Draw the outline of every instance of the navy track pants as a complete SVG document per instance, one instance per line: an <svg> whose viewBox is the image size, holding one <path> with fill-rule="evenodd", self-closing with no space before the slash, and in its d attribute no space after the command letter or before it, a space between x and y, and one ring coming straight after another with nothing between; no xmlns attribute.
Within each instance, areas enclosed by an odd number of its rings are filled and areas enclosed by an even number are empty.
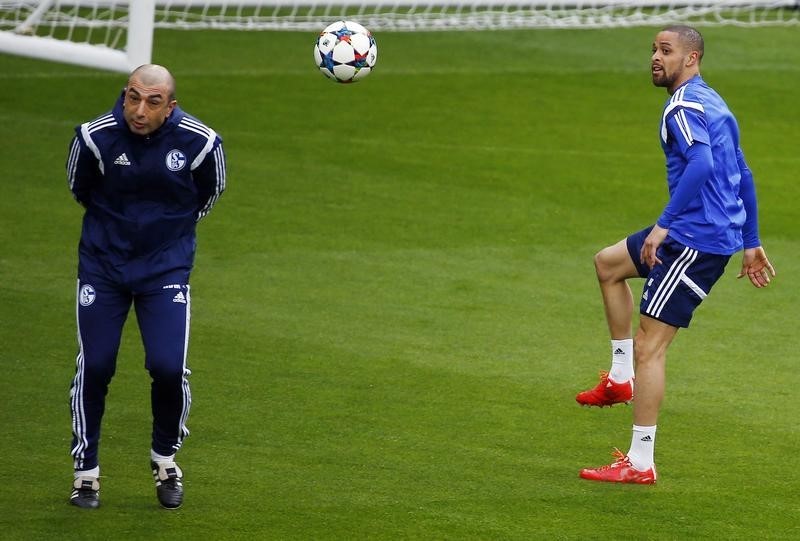
<svg viewBox="0 0 800 541"><path fill-rule="evenodd" d="M76 372L70 391L73 436L71 452L76 470L89 470L98 465L98 449L102 420L108 388L115 371L122 330L132 304L134 308L145 351L145 366L151 376L152 438L152 450L166 456L176 453L189 432L185 424L191 404L191 395L187 378L191 373L186 364L190 324L190 289L188 284L168 280L134 291L113 285L94 278L88 279L79 278L76 304L79 348L76 361Z"/></svg>

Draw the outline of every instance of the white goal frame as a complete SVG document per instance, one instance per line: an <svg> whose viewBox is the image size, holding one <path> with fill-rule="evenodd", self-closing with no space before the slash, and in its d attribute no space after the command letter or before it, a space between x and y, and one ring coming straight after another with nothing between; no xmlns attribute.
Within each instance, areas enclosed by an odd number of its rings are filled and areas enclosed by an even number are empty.
<svg viewBox="0 0 800 541"><path fill-rule="evenodd" d="M154 28L185 29L318 31L334 20L345 18L354 19L373 31L496 30L511 28L605 28L629 26L660 26L682 22L699 26L737 25L744 26L800 25L800 0L423 0L38 0L0 1L0 51L8 53L114 71L126 72L151 61ZM105 35L99 42L82 39L83 34ZM17 9L16 18L7 15Z"/></svg>
<svg viewBox="0 0 800 541"><path fill-rule="evenodd" d="M136 67L151 61L156 0L131 0L127 6L127 15L124 20L113 23L122 26L126 36L125 48L117 48L102 44L95 44L84 42L75 42L50 36L40 36L33 33L33 29L37 26L48 9L56 5L76 5L81 2L61 2L57 0L42 0L27 18L11 30L0 29L0 51L12 54L112 71L129 72ZM93 24L98 27L105 23L94 23L90 20L84 21L64 21L68 36L75 26L85 25L90 28ZM101 7L112 2L94 2L94 7ZM0 8L4 8L4 3L0 1Z"/></svg>

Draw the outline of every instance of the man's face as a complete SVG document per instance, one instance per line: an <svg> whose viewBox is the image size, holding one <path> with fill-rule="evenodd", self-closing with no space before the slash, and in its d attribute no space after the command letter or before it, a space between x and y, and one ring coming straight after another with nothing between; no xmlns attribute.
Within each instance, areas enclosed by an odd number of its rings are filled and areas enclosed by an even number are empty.
<svg viewBox="0 0 800 541"><path fill-rule="evenodd" d="M158 129L165 121L176 105L176 101L170 98L170 90L166 83L151 85L146 85L137 77L131 77L126 88L123 107L125 120L132 132L141 135L147 135Z"/></svg>
<svg viewBox="0 0 800 541"><path fill-rule="evenodd" d="M677 32L663 31L656 36L653 46L651 60L651 72L653 84L658 87L664 87L672 91L682 79L688 56L687 52L680 41Z"/></svg>

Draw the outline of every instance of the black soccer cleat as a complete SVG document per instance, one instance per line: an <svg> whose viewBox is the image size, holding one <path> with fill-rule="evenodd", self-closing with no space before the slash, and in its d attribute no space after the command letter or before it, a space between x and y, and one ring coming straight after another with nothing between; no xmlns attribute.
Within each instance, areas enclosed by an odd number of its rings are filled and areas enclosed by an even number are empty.
<svg viewBox="0 0 800 541"><path fill-rule="evenodd" d="M166 509L177 509L182 505L183 499L182 472L179 466L174 462L166 462L158 463L151 461L151 467L156 486L157 497L161 506Z"/></svg>
<svg viewBox="0 0 800 541"><path fill-rule="evenodd" d="M81 508L92 509L98 508L100 504L99 495L99 480L95 477L82 476L75 479L73 485L73 489L70 498L70 503Z"/></svg>

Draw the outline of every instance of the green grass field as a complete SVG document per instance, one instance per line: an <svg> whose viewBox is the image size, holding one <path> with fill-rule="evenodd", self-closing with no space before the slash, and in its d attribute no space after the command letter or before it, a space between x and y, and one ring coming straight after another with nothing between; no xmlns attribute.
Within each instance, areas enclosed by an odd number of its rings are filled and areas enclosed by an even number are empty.
<svg viewBox="0 0 800 541"><path fill-rule="evenodd" d="M81 211L66 187L64 164L73 126L110 109L125 76L0 55L0 169L4 177L0 209L0 378L3 473L0 494L0 540L77 539L582 539L799 539L798 427L797 312L800 243L797 232L800 54L797 28L708 28L703 73L739 117L743 145L758 184L762 238L779 276L766 291L737 280L738 254L687 332L681 331L669 354L667 395L660 418L656 456L661 479L652 487L606 485L579 480L578 469L608 462L613 445L628 450L631 408L580 409L573 399L608 363L608 338L591 260L595 251L654 221L666 201L665 170L656 132L666 93L650 84L648 63L654 28L616 30L377 34L380 57L376 72L357 85L336 85L315 72L311 57L314 36L300 33L157 32L154 60L173 68L181 105L222 133L228 156L228 190L199 230L199 250L193 280L191 435L178 458L185 471L186 505L176 513L158 509L147 463L150 431L149 386L135 319L129 319L107 405L102 444L102 508L90 513L67 505L71 473L68 392L76 352L74 290Z"/></svg>

